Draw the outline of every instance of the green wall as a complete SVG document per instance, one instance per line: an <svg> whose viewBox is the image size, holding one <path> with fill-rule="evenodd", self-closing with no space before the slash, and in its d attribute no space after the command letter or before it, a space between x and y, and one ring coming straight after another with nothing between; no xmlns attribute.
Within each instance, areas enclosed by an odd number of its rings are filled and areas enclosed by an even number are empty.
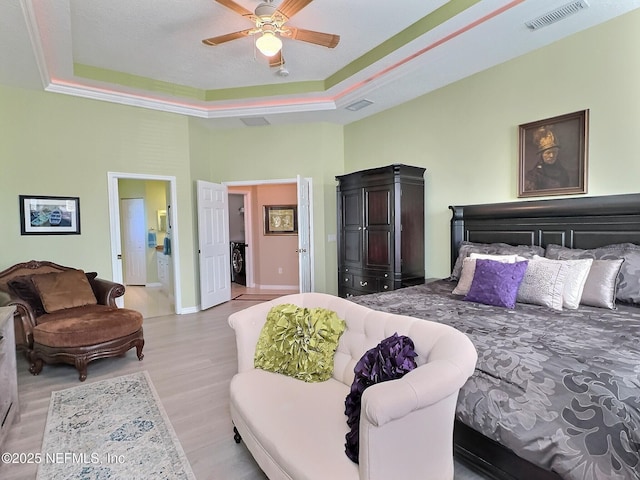
<svg viewBox="0 0 640 480"><path fill-rule="evenodd" d="M99 272L104 278L112 278L107 183L107 172L175 176L183 309L198 305L195 180L222 182L296 178L296 174L313 178L315 290L337 293L336 244L327 237L336 233L335 174L392 163L408 163L426 167L427 276L446 276L449 272L449 205L517 200L518 125L583 109L591 109L588 195L638 192L640 137L637 133L640 116L640 60L635 49L640 42L640 11L636 11L436 91L408 103L347 126L324 124L302 124L217 131L207 128L206 121L163 112L67 96L0 86L0 128L3 133L0 151L0 222L2 229L1 269L29 259L43 259ZM82 236L20 236L18 205L19 194L80 196Z"/></svg>
<svg viewBox="0 0 640 480"><path fill-rule="evenodd" d="M588 195L639 192L640 164L636 156L640 148L640 58L636 52L640 41L640 11L636 11L460 81L405 104L345 127L345 171L351 171L396 162L426 167L426 276L441 277L449 275L449 205L517 201L518 159L518 125L584 109L590 109L588 181Z"/></svg>
<svg viewBox="0 0 640 480"><path fill-rule="evenodd" d="M0 269L31 259L44 260L97 272L104 278L112 278L107 179L107 171L175 176L178 193L177 201L181 240L180 251L184 307L197 305L194 287L194 269L191 261L193 238L188 122L186 117L173 114L62 95L11 88L0 86L0 129L3 133L0 145L0 199L5 208L0 209L0 224L2 228L2 249L0 255ZM81 235L43 236L20 236L18 198L20 194L80 197Z"/></svg>
<svg viewBox="0 0 640 480"><path fill-rule="evenodd" d="M245 128L232 130L211 131L209 137L209 181L218 182L284 179L295 179L297 175L312 178L313 200L313 234L314 238L315 290L337 294L337 264L336 241L328 242L328 235L337 233L335 175L343 173L343 126L324 123Z"/></svg>

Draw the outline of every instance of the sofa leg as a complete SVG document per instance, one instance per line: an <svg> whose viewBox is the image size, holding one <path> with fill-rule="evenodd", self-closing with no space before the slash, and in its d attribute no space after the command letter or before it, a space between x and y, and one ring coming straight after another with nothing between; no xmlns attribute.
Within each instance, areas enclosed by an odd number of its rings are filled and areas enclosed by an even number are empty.
<svg viewBox="0 0 640 480"><path fill-rule="evenodd" d="M236 427L234 425L233 429L234 433L234 440L236 444L237 444L241 443L242 439L242 438L238 431Z"/></svg>
<svg viewBox="0 0 640 480"><path fill-rule="evenodd" d="M37 375L42 371L43 365L43 361L40 359L34 359L36 360L31 360L31 364L29 368L30 373L33 375Z"/></svg>

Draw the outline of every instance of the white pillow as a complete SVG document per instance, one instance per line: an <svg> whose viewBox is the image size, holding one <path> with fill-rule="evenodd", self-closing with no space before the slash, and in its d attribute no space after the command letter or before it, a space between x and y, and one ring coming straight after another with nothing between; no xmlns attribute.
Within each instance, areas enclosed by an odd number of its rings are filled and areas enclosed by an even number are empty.
<svg viewBox="0 0 640 480"><path fill-rule="evenodd" d="M476 259L484 259L493 260L506 263L514 263L520 259L524 259L516 255L491 255L487 254L471 253L470 256L463 259L462 269L458 283L452 293L456 295L466 295L469 291L475 273L476 263Z"/></svg>
<svg viewBox="0 0 640 480"><path fill-rule="evenodd" d="M563 295L563 307L569 309L578 309L587 278L594 259L578 259L576 260L562 260L570 266L566 276L565 281ZM549 259L535 255L534 260L548 261Z"/></svg>
<svg viewBox="0 0 640 480"><path fill-rule="evenodd" d="M487 254L475 253L471 253L468 258L477 259L484 259L498 261L508 263L514 263L518 261L526 260L527 259L516 254L504 255Z"/></svg>
<svg viewBox="0 0 640 480"><path fill-rule="evenodd" d="M517 302L533 304L545 306L557 310L562 310L565 279L570 265L558 260L541 260L530 259L524 277L518 291L517 298Z"/></svg>

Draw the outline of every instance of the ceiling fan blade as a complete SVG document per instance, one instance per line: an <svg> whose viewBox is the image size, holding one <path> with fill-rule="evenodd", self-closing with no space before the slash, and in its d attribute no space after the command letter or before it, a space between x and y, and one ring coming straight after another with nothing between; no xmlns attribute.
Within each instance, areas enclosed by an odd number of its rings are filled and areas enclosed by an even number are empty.
<svg viewBox="0 0 640 480"><path fill-rule="evenodd" d="M340 36L338 35L324 33L292 27L288 27L289 33L286 37L293 39L298 40L331 48L333 48L337 46L340 40Z"/></svg>
<svg viewBox="0 0 640 480"><path fill-rule="evenodd" d="M218 3L236 12L243 16L251 16L255 14L244 7L238 4L232 0L214 0Z"/></svg>
<svg viewBox="0 0 640 480"><path fill-rule="evenodd" d="M281 14L288 19L289 19L298 12L308 5L312 0L284 0L277 10Z"/></svg>
<svg viewBox="0 0 640 480"><path fill-rule="evenodd" d="M269 63L270 67L279 67L284 65L285 63L284 57L282 55L282 51L279 51L278 53L271 57L269 57Z"/></svg>
<svg viewBox="0 0 640 480"><path fill-rule="evenodd" d="M245 37L249 35L252 29L248 29L236 32L218 36L202 40L205 45L214 46L237 39Z"/></svg>

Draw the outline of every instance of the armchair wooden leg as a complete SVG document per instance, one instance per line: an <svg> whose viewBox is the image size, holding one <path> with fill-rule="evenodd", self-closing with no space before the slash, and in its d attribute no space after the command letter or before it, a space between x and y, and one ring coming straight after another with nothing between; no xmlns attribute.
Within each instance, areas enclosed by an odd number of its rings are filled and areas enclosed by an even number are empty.
<svg viewBox="0 0 640 480"><path fill-rule="evenodd" d="M140 340L136 345L136 353L139 360L140 361L144 358L144 354L142 352L144 345L144 340Z"/></svg>
<svg viewBox="0 0 640 480"><path fill-rule="evenodd" d="M76 357L75 360L75 368L78 370L79 374L79 380L82 382L86 380L87 376L87 359L84 357Z"/></svg>

